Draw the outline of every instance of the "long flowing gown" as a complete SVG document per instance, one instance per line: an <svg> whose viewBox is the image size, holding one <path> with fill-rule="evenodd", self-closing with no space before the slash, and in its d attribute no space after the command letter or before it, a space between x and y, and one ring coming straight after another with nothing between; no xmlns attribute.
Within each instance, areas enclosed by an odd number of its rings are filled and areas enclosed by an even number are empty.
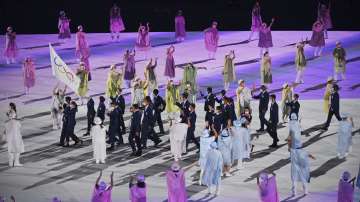
<svg viewBox="0 0 360 202"><path fill-rule="evenodd" d="M234 63L233 64L234 57L228 56L229 57L225 57L225 61L223 73L223 78L224 82L228 83L232 82L236 80L236 76L235 72Z"/></svg>
<svg viewBox="0 0 360 202"><path fill-rule="evenodd" d="M261 61L261 83L264 84L271 84L272 82L271 64L271 57L269 56L264 56Z"/></svg>
<svg viewBox="0 0 360 202"><path fill-rule="evenodd" d="M259 185L259 191L261 202L279 202L279 198L277 188L276 178L274 175L266 180L261 182Z"/></svg>
<svg viewBox="0 0 360 202"><path fill-rule="evenodd" d="M124 75L124 79L127 80L131 80L135 78L136 71L135 66L135 56L132 54L128 54L130 55L124 56L124 70L125 68Z"/></svg>
<svg viewBox="0 0 360 202"><path fill-rule="evenodd" d="M182 159L181 158L181 154L185 152L186 151L185 146L185 142L187 131L188 125L184 123L177 123L171 126L169 134L170 134L170 146L171 152L176 160Z"/></svg>
<svg viewBox="0 0 360 202"><path fill-rule="evenodd" d="M302 70L306 69L305 68L307 63L304 52L304 45L300 44L302 45L298 45L296 51L295 62L297 71Z"/></svg>
<svg viewBox="0 0 360 202"><path fill-rule="evenodd" d="M149 34L149 30L147 29L143 31L142 32L139 28L138 35L138 37L135 46L136 50L141 51L147 51L151 49L150 39Z"/></svg>
<svg viewBox="0 0 360 202"><path fill-rule="evenodd" d="M182 83L184 89L186 84L190 84L192 93L197 91L197 80L196 82L197 74L197 67L191 64L189 64L184 67Z"/></svg>
<svg viewBox="0 0 360 202"><path fill-rule="evenodd" d="M125 27L121 16L119 7L116 6L116 7L111 8L110 15L110 31L113 33L120 32L125 30Z"/></svg>
<svg viewBox="0 0 360 202"><path fill-rule="evenodd" d="M352 144L352 123L346 120L343 120L339 122L338 136L337 153L340 154L340 157L344 157L349 151L349 149Z"/></svg>
<svg viewBox="0 0 360 202"><path fill-rule="evenodd" d="M182 15L177 15L175 18L175 37L178 38L185 38L186 36L185 19Z"/></svg>
<svg viewBox="0 0 360 202"><path fill-rule="evenodd" d="M328 8L325 6L321 6L321 3L318 8L318 20L320 20L324 23L324 27L325 29L329 29L332 28L332 22L330 12L330 8Z"/></svg>
<svg viewBox="0 0 360 202"><path fill-rule="evenodd" d="M112 202L111 196L112 190L112 188L110 187L106 188L105 191L101 191L97 185L95 185L92 197L91 202Z"/></svg>
<svg viewBox="0 0 360 202"><path fill-rule="evenodd" d="M187 202L187 196L185 180L185 174L183 170L180 170L177 172L170 170L169 169L166 173L167 180L168 198L168 202Z"/></svg>
<svg viewBox="0 0 360 202"><path fill-rule="evenodd" d="M210 144L215 141L215 137L213 136L209 136L209 130L205 130L204 133L204 135L200 137L200 148L199 163L201 170L204 170L206 165L206 157L207 153L211 148L210 149Z"/></svg>
<svg viewBox="0 0 360 202"><path fill-rule="evenodd" d="M217 50L219 38L219 36L217 28L210 27L204 31L205 35L205 48L210 52L216 52Z"/></svg>
<svg viewBox="0 0 360 202"><path fill-rule="evenodd" d="M301 131L300 122L297 120L290 120L289 123L289 133L291 137L291 143L292 143L291 147L294 148L298 148L302 147L301 135Z"/></svg>
<svg viewBox="0 0 360 202"><path fill-rule="evenodd" d="M35 85L35 71L34 62L31 60L25 60L24 64L23 65L24 82L24 86L28 88L34 87Z"/></svg>
<svg viewBox="0 0 360 202"><path fill-rule="evenodd" d="M231 153L232 163L233 163L238 160L241 161L244 159L245 155L245 150L244 146L245 146L243 137L244 133L241 129L241 127L236 127L236 126L231 129L233 133L232 140L232 148Z"/></svg>
<svg viewBox="0 0 360 202"><path fill-rule="evenodd" d="M59 32L58 37L60 39L71 38L70 25L70 20L65 16L61 16L60 18L59 16L58 25Z"/></svg>
<svg viewBox="0 0 360 202"><path fill-rule="evenodd" d="M90 56L90 51L86 38L85 33L81 31L80 31L76 33L76 52L75 52L77 57L82 58L89 58Z"/></svg>
<svg viewBox="0 0 360 202"><path fill-rule="evenodd" d="M218 143L219 151L221 152L223 160L223 164L227 166L231 166L232 162L231 159L232 141L232 137L230 136L227 137L221 136L218 139Z"/></svg>
<svg viewBox="0 0 360 202"><path fill-rule="evenodd" d="M103 127L102 129L100 125L96 125L92 127L91 131L90 135L91 133L93 148L93 156L95 160L104 161L106 158L106 129Z"/></svg>
<svg viewBox="0 0 360 202"><path fill-rule="evenodd" d="M338 187L338 197L337 202L353 202L354 189L351 183L345 181L341 179L339 182Z"/></svg>
<svg viewBox="0 0 360 202"><path fill-rule="evenodd" d="M4 56L8 58L15 58L17 56L18 52L18 50L16 42L16 33L14 32L10 32L12 33L7 32L5 38L5 45Z"/></svg>
<svg viewBox="0 0 360 202"><path fill-rule="evenodd" d="M179 108L174 104L179 100L180 96L180 93L178 87L174 85L167 85L165 97L166 103L166 109L165 109L167 113L179 112Z"/></svg>
<svg viewBox="0 0 360 202"><path fill-rule="evenodd" d="M252 20L251 31L259 31L261 27L262 21L260 9L260 6L257 6L255 5L252 10Z"/></svg>
<svg viewBox="0 0 360 202"><path fill-rule="evenodd" d="M334 62L334 66L336 73L345 73L346 69L346 53L344 48L340 47L341 48L335 48L333 52Z"/></svg>
<svg viewBox="0 0 360 202"><path fill-rule="evenodd" d="M324 101L323 106L323 111L327 114L329 110L329 101L331 93L332 85L333 84L329 83L326 86L326 87L323 98Z"/></svg>
<svg viewBox="0 0 360 202"><path fill-rule="evenodd" d="M114 98L116 96L118 88L120 88L122 84L122 77L124 77L120 73L113 69L114 70L110 70L110 72L109 72L106 84L106 96L112 98Z"/></svg>
<svg viewBox="0 0 360 202"><path fill-rule="evenodd" d="M291 88L292 87L287 86L287 87L282 89L282 91L281 104L280 104L282 108L282 116L285 117L289 116L290 110L290 106L289 106L285 104L291 102L293 94L293 92Z"/></svg>
<svg viewBox="0 0 360 202"><path fill-rule="evenodd" d="M174 51L175 50L168 50L167 53L165 68L164 76L169 76L167 77L174 78L175 76L175 63L173 55Z"/></svg>
<svg viewBox="0 0 360 202"><path fill-rule="evenodd" d="M204 174L202 178L202 184L207 185L205 186L218 185L220 184L222 171L223 165L223 160L222 155L220 151L216 149L211 149L207 152L206 157L206 162L204 172Z"/></svg>
<svg viewBox="0 0 360 202"><path fill-rule="evenodd" d="M88 91L88 72L85 70L78 70L76 74L80 79L80 86L79 84L78 92L77 92L80 97L82 97L86 96L86 95Z"/></svg>
<svg viewBox="0 0 360 202"><path fill-rule="evenodd" d="M21 133L21 126L20 121L19 121L15 119L9 119L5 124L5 130L6 138L8 149L8 153L21 153L25 152L24 145Z"/></svg>
<svg viewBox="0 0 360 202"><path fill-rule="evenodd" d="M273 45L271 31L270 27L265 27L267 28L261 27L260 26L259 36L258 47L263 48L268 48L273 47Z"/></svg>
<svg viewBox="0 0 360 202"><path fill-rule="evenodd" d="M291 168L291 179L293 182L297 182L308 183L310 179L310 169L309 165L308 154L305 150L301 149L295 149L291 148L290 150Z"/></svg>
<svg viewBox="0 0 360 202"><path fill-rule="evenodd" d="M138 185L135 185L130 188L130 201L133 202L145 202L147 201L146 194L146 187L142 188L137 186Z"/></svg>
<svg viewBox="0 0 360 202"><path fill-rule="evenodd" d="M312 36L310 42L309 40L309 45L313 47L321 47L325 46L325 42L324 29L323 25L321 24L318 26L315 25L319 22L315 22L312 29Z"/></svg>

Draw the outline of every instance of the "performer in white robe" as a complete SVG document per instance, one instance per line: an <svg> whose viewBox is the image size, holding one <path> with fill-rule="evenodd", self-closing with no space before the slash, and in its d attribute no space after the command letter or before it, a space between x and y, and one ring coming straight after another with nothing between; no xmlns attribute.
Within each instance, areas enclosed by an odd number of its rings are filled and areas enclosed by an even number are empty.
<svg viewBox="0 0 360 202"><path fill-rule="evenodd" d="M338 136L337 153L338 158L341 159L347 156L350 151L351 153L352 137L352 129L354 126L352 118L346 114L342 114L342 116L343 120L339 122Z"/></svg>
<svg viewBox="0 0 360 202"><path fill-rule="evenodd" d="M206 122L207 128L204 129L203 134L200 138L200 150L199 165L201 170L200 173L199 181L199 185L201 185L201 180L203 176L205 167L206 165L206 156L207 152L211 149L210 146L211 143L215 141L215 137L214 136L210 136L210 130L208 129L208 122L207 123Z"/></svg>
<svg viewBox="0 0 360 202"><path fill-rule="evenodd" d="M138 104L138 106L142 106L143 101L145 96L144 92L143 83L139 77L136 77L132 82L132 89L131 93L132 97L132 104Z"/></svg>
<svg viewBox="0 0 360 202"><path fill-rule="evenodd" d="M21 133L21 126L20 121L17 120L16 110L11 109L7 114L7 115L9 119L5 124L5 131L9 157L9 166L12 167L20 167L24 165L20 164L19 157L20 159L20 154L24 152L24 145ZM10 105L12 104L15 106L12 102Z"/></svg>
<svg viewBox="0 0 360 202"><path fill-rule="evenodd" d="M67 87L66 85L63 90L58 87L59 85L58 83L53 90L52 102L51 109L51 115L53 123L53 129L56 130L61 128L62 122L61 117L62 119L62 109L64 102L65 95Z"/></svg>
<svg viewBox="0 0 360 202"><path fill-rule="evenodd" d="M218 146L223 158L223 175L225 175L227 177L231 176L230 171L230 170L232 163L231 159L232 141L232 135L231 128L227 128L223 130L219 138L218 139Z"/></svg>
<svg viewBox="0 0 360 202"><path fill-rule="evenodd" d="M234 120L232 131L233 136L232 137L232 162L235 167L236 165L236 169L244 168L243 167L243 163L244 159L249 158L250 154L250 145L248 141L246 145L244 140L245 140L244 136L248 136L249 137L249 132L246 126L247 121L245 117L242 118L235 121ZM250 138L245 137L247 138L245 139L250 139Z"/></svg>
<svg viewBox="0 0 360 202"><path fill-rule="evenodd" d="M301 130L300 123L296 114L294 113L293 112L290 116L289 127L289 134L291 138L292 142L291 148L298 148L302 147L301 134Z"/></svg>
<svg viewBox="0 0 360 202"><path fill-rule="evenodd" d="M175 161L177 161L181 160L182 154L186 152L185 145L186 136L187 132L188 125L185 123L181 123L180 122L173 124L170 128L170 133L169 131L170 136L170 140L171 152L174 157Z"/></svg>
<svg viewBox="0 0 360 202"><path fill-rule="evenodd" d="M96 162L96 164L102 163L104 164L105 163L106 155L106 130L104 126L102 124L102 120L98 117L97 116L94 120L94 125L91 130L92 141L93 147L93 156Z"/></svg>
<svg viewBox="0 0 360 202"><path fill-rule="evenodd" d="M291 137L289 138L288 139L288 144L290 153L291 165L291 176L292 186L291 191L292 189L292 195L295 196L297 195L297 182L301 182L303 186L303 190L305 195L309 194L308 193L308 184L310 181L310 172L309 157L315 160L315 157L310 154L301 148L294 148L293 149L292 144L293 146Z"/></svg>
<svg viewBox="0 0 360 202"><path fill-rule="evenodd" d="M216 195L220 194L221 174L222 174L223 160L221 152L218 150L218 146L216 142L212 142L210 146L212 148L207 152L206 157L206 162L204 172L204 174L202 178L202 184L208 186L208 191L210 195L211 193L211 188L214 184L216 187Z"/></svg>

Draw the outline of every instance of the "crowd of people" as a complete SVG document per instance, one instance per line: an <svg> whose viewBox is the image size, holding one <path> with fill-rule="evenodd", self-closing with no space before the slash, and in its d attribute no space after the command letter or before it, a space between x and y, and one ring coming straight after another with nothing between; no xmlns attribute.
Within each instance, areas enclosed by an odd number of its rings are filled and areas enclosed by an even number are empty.
<svg viewBox="0 0 360 202"><path fill-rule="evenodd" d="M123 56L124 64L120 72L115 64L111 66L106 83L105 96L99 96L97 109L95 109L95 100L87 95L89 82L92 80L89 59L91 54L83 28L80 24L76 36L76 55L81 63L76 73L80 80L78 92L79 101L66 95L67 87L61 88L58 83L53 90L51 113L54 130L61 130L59 146L69 147L71 138L75 145L83 143L83 138L79 138L74 132L78 107L86 102L87 114L87 128L84 137L91 136L95 164L106 164L106 154L125 144L124 137L128 132L128 142L132 151L131 156L141 156L148 148L148 138L152 141L155 148L160 147L165 132L162 113L166 113L169 124L169 134L171 149L175 162L166 173L169 197L169 201L187 201L185 173L180 167L179 163L190 150L188 145L195 144L199 157L200 175L198 184L207 186L210 194L215 185L215 194L220 195L221 176L230 177L232 169L242 169L255 146L252 142L250 125L253 121L251 103L253 99L259 100L258 110L260 126L256 133L267 132L272 139L272 144L268 147L277 149L279 140L277 130L279 122L288 123L289 128L288 147L291 164L292 195L297 195L297 181L302 183L304 194L308 194L308 184L310 179L309 158L316 159L313 155L307 153L302 147L300 121L301 117L300 110L299 94L294 93L292 85L284 83L282 90L280 107L277 103L277 95L268 93L268 85L272 83L271 62L269 48L273 46L271 32L271 27L275 19L268 25L261 20L260 6L257 1L252 11L252 22L251 31L248 41L251 41L254 33L259 32L260 64L261 85L259 89L246 87L246 80L240 79L235 92L236 100L227 95L231 83L237 81L234 65L235 51L230 51L225 57L225 63L223 71L224 86L219 98L213 91L213 87L208 87L206 96L197 86L197 71L202 68L189 63L184 68L182 81L175 81L174 45L166 49L166 64L164 74L168 79L165 89L165 98L160 95L157 77L154 70L157 66L158 58L151 58L144 71L144 80L136 75L135 56L138 51L145 53L145 58L151 49L150 36L150 24L140 25L134 50L127 50ZM324 110L328 115L322 129L327 130L334 114L340 124L338 134L338 158L345 158L351 150L352 129L354 125L351 116L340 113L340 101L338 81L338 73L345 80L346 51L338 41L333 52L334 60L334 77L329 78L324 96ZM304 83L303 73L307 64L304 52L305 45L309 44L316 48L313 56L321 56L328 30L332 26L327 5L320 5L318 19L314 24L311 40L302 41L296 45L296 53L295 62L297 74L295 83L299 84ZM8 143L9 167L22 166L19 160L20 154L24 152L24 145L21 135L21 126L14 103L10 103L6 125L6 139ZM262 172L257 179L261 201L268 202L279 201L275 173ZM144 175L130 176L129 187L130 201L146 201L146 185ZM209 54L209 59L214 59L220 37L217 28L217 21L204 31L205 47ZM101 181L102 173L101 171L94 188L92 202L110 201L113 185L113 172L110 184ZM120 8L115 5L110 12L110 23L111 37L114 41L119 39L119 33L125 29L120 13ZM17 54L16 33L9 27L6 34L5 56L8 63L14 63ZM23 65L24 73L24 81L26 92L35 84L35 71L33 59L27 57ZM349 196L354 179L350 180L350 174L345 171L339 183L339 201L344 201ZM199 141L196 132L196 126L199 121L196 113L197 99L204 99L205 125ZM62 10L59 19L59 38L63 40L70 38L70 20ZM186 39L185 20L180 10L175 18L176 41L181 42ZM122 91L124 86L131 89L131 98L127 103ZM130 122L126 124L125 117L127 105L130 105ZM107 116L109 120L108 127L105 121ZM269 111L269 119L264 118ZM60 201L57 197L52 201ZM158 132L154 129L158 126Z"/></svg>

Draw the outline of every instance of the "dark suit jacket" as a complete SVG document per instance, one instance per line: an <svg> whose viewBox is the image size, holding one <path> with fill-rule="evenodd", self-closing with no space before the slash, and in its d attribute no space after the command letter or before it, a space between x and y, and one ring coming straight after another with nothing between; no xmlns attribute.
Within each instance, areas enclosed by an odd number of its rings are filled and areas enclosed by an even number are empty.
<svg viewBox="0 0 360 202"><path fill-rule="evenodd" d="M190 111L189 113L190 102L187 100L183 101L185 102L179 103L177 102L176 104L180 109L182 112L180 116L182 124L183 123L187 123L187 121Z"/></svg>
<svg viewBox="0 0 360 202"><path fill-rule="evenodd" d="M119 120L120 111L118 107L116 107L108 114L110 118L109 130L110 132L114 132L118 130L120 126L119 123L120 125L120 118Z"/></svg>
<svg viewBox="0 0 360 202"><path fill-rule="evenodd" d="M267 111L269 102L269 94L266 90L265 92L261 92L261 93L255 96L252 97L255 99L259 99L259 111Z"/></svg>
<svg viewBox="0 0 360 202"><path fill-rule="evenodd" d="M87 116L93 116L91 117L95 116L96 112L94 106L94 100L91 98L90 98L87 103Z"/></svg>
<svg viewBox="0 0 360 202"><path fill-rule="evenodd" d="M228 97L225 96L220 98L215 97L215 101L220 104L220 106L223 110L224 108L224 99Z"/></svg>
<svg viewBox="0 0 360 202"><path fill-rule="evenodd" d="M195 112L193 112L189 113L188 121L189 119L190 122L190 126L191 124L190 130L194 131L195 129L196 120L197 116Z"/></svg>
<svg viewBox="0 0 360 202"><path fill-rule="evenodd" d="M271 104L270 109L270 121L272 124L276 124L277 125L279 121L279 114L278 109L278 105L275 101L275 103Z"/></svg>
<svg viewBox="0 0 360 202"><path fill-rule="evenodd" d="M336 112L340 111L339 110L339 98L340 100L338 92L335 92L331 94L330 106L330 110Z"/></svg>
<svg viewBox="0 0 360 202"><path fill-rule="evenodd" d="M105 117L106 106L105 105L103 102L100 102L97 109L97 116L101 118L102 121L104 121Z"/></svg>
<svg viewBox="0 0 360 202"><path fill-rule="evenodd" d="M295 113L297 116L298 117L300 106L299 102L297 101L291 101L293 102L286 103L290 108L290 115L293 113Z"/></svg>
<svg viewBox="0 0 360 202"><path fill-rule="evenodd" d="M158 95L159 96L154 97L154 110L156 114L158 114L164 111L164 110L166 106L166 104L162 97Z"/></svg>
<svg viewBox="0 0 360 202"><path fill-rule="evenodd" d="M142 123L142 128L147 130L152 128L154 124L155 119L154 118L154 114L152 105L150 105L144 108L144 112L142 113L144 113Z"/></svg>
<svg viewBox="0 0 360 202"><path fill-rule="evenodd" d="M142 115L141 111L137 111L133 113L131 117L130 128L130 133L134 133L142 131L141 130L141 121Z"/></svg>
<svg viewBox="0 0 360 202"><path fill-rule="evenodd" d="M210 127L213 123L215 114L214 111L206 111L205 117L205 121L207 121Z"/></svg>
<svg viewBox="0 0 360 202"><path fill-rule="evenodd" d="M217 132L220 132L224 127L225 129L226 124L225 126L225 121L224 114L222 113L218 114L215 114L214 117L214 127Z"/></svg>
<svg viewBox="0 0 360 202"><path fill-rule="evenodd" d="M124 95L118 95L117 97L116 95L115 102L118 107L119 107L121 114L124 114L125 112L125 100L123 96Z"/></svg>
<svg viewBox="0 0 360 202"><path fill-rule="evenodd" d="M204 110L204 111L208 112L209 110L209 106L212 106L214 109L215 105L215 96L211 93L206 96L204 96L205 101Z"/></svg>

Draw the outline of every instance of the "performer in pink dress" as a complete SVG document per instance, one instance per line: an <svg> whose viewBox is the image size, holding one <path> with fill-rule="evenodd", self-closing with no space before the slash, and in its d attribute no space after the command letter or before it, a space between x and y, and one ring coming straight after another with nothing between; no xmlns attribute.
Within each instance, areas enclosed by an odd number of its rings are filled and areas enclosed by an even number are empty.
<svg viewBox="0 0 360 202"><path fill-rule="evenodd" d="M219 37L217 26L218 23L214 21L212 24L213 25L205 30L204 29L205 37L205 46L208 52L209 59L215 59L215 54L217 50L218 45Z"/></svg>
<svg viewBox="0 0 360 202"><path fill-rule="evenodd" d="M109 186L103 181L100 182L100 180L102 176L102 171L100 171L100 174L96 181L92 197L91 202L111 202L111 194L113 186L113 173L114 175L113 171L110 176L111 181Z"/></svg>
<svg viewBox="0 0 360 202"><path fill-rule="evenodd" d="M166 76L170 78L174 78L175 76L175 64L173 54L175 52L175 48L172 44L168 49L167 47L167 53L166 53L167 55L165 69L164 76Z"/></svg>
<svg viewBox="0 0 360 202"><path fill-rule="evenodd" d="M24 62L23 65L23 75L24 81L25 93L27 94L29 93L29 89L35 85L35 69L33 60L29 57L27 57Z"/></svg>
<svg viewBox="0 0 360 202"><path fill-rule="evenodd" d="M7 64L15 63L15 59L18 53L18 50L16 42L16 32L14 32L12 27L7 27L7 31L5 35L5 47L4 54L6 61Z"/></svg>
<svg viewBox="0 0 360 202"><path fill-rule="evenodd" d="M329 5L326 5L320 2L319 1L318 8L318 16L317 20L321 21L324 25L324 31L325 39L329 38L328 37L327 30L332 28L332 22L330 12L330 2L329 0Z"/></svg>
<svg viewBox="0 0 360 202"><path fill-rule="evenodd" d="M309 41L309 45L313 47L315 47L314 54L315 57L317 57L321 56L322 51L325 45L324 29L324 25L321 21L317 21L313 24L312 31L313 31L312 34L311 40Z"/></svg>
<svg viewBox="0 0 360 202"><path fill-rule="evenodd" d="M132 51L128 50L127 49L123 57L124 67L123 73L124 71L124 79L128 88L131 88L131 82L135 77L136 73L135 64L135 57L136 51L134 50Z"/></svg>
<svg viewBox="0 0 360 202"><path fill-rule="evenodd" d="M262 25L259 31L259 36L258 47L260 47L260 58L264 57L263 56L263 52L265 48L265 52L269 52L269 48L272 47L273 47L271 31L271 26L273 25L274 19L273 17L272 20L269 26L268 27L266 23L262 23Z"/></svg>
<svg viewBox="0 0 360 202"><path fill-rule="evenodd" d="M183 42L186 36L185 19L183 15L181 10L179 10L177 16L175 18L175 37L177 42Z"/></svg>
<svg viewBox="0 0 360 202"><path fill-rule="evenodd" d="M145 177L142 175L140 175L136 177L137 182L134 185L134 182L130 182L129 184L130 192L130 201L133 202L145 202L147 201L146 192L146 188Z"/></svg>
<svg viewBox="0 0 360 202"><path fill-rule="evenodd" d="M256 2L252 10L252 21L251 30L248 41L251 41L252 37L254 32L259 32L262 24L262 20L261 15L259 1L256 1Z"/></svg>
<svg viewBox="0 0 360 202"><path fill-rule="evenodd" d="M262 172L257 178L257 182L260 195L260 201L263 202L279 202L279 198L277 189L276 176L273 172L273 177L268 177L268 174L264 172ZM260 181L259 179L260 177Z"/></svg>
<svg viewBox="0 0 360 202"><path fill-rule="evenodd" d="M185 179L185 172L182 170L177 162L174 162L171 167L171 169L166 172L167 181L168 195L168 202L187 202L187 197Z"/></svg>
<svg viewBox="0 0 360 202"><path fill-rule="evenodd" d="M90 63L89 64L90 51L86 38L85 32L83 32L83 28L80 24L78 27L78 31L76 34L76 49L75 54L78 58L79 56L80 61L84 63L85 67L85 70L89 73L88 77L89 81L91 80Z"/></svg>
<svg viewBox="0 0 360 202"><path fill-rule="evenodd" d="M138 37L135 45L135 49L139 51L144 51L145 53L145 60L147 57L147 53L151 48L149 33L150 29L149 27L149 23L146 24L146 26L143 26L140 22L140 25L138 31Z"/></svg>
<svg viewBox="0 0 360 202"><path fill-rule="evenodd" d="M116 34L116 39L119 39L120 32L125 30L125 27L121 16L120 9L116 4L114 4L110 11L110 29L112 41L115 37Z"/></svg>
<svg viewBox="0 0 360 202"><path fill-rule="evenodd" d="M60 11L60 17L59 15L58 25L59 33L58 38L61 39L65 40L66 39L71 38L70 25L70 19L68 19L65 12L64 11Z"/></svg>

